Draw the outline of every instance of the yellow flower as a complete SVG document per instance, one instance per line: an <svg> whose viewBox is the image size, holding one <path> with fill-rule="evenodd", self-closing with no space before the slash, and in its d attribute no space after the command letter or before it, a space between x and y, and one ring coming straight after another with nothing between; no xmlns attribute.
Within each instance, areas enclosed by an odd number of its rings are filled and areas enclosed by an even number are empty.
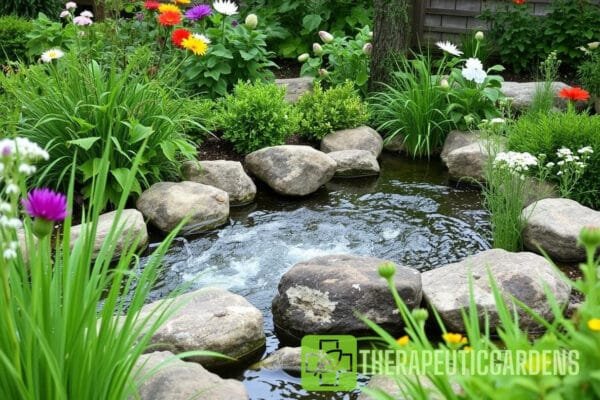
<svg viewBox="0 0 600 400"><path fill-rule="evenodd" d="M208 46L206 42L196 36L192 35L181 42L182 47L193 52L195 55L204 56L208 50Z"/></svg>
<svg viewBox="0 0 600 400"><path fill-rule="evenodd" d="M160 3L158 10L160 13L164 13L168 11L175 12L181 14L181 12L180 8L175 5L171 4Z"/></svg>
<svg viewBox="0 0 600 400"><path fill-rule="evenodd" d="M593 331L598 332L600 332L600 319L596 318L592 319L590 319L587 323L588 328Z"/></svg>
<svg viewBox="0 0 600 400"><path fill-rule="evenodd" d="M191 0L172 0L173 3L180 5L186 5L191 3Z"/></svg>
<svg viewBox="0 0 600 400"><path fill-rule="evenodd" d="M468 339L461 334L459 333L446 333L442 335L442 336L446 343L452 345L462 344L466 344Z"/></svg>
<svg viewBox="0 0 600 400"><path fill-rule="evenodd" d="M467 352L468 352L472 350L472 347L470 346L466 346L462 349Z"/></svg>
<svg viewBox="0 0 600 400"><path fill-rule="evenodd" d="M410 340L408 336L406 335L397 339L396 341L400 346L404 346L408 345L408 344Z"/></svg>

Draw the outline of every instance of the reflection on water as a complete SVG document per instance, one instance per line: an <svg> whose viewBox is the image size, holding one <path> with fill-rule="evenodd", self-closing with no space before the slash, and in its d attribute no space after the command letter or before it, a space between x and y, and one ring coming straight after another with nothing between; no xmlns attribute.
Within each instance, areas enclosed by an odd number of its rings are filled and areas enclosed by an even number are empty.
<svg viewBox="0 0 600 400"><path fill-rule="evenodd" d="M192 239L179 239L165 261L166 268L161 284L153 293L153 298L161 297L184 282L191 283L191 288L219 285L243 296L264 312L268 337L268 351L275 349L279 343L272 333L270 306L281 275L296 263L319 255L346 253L373 256L390 260L422 271L459 260L471 254L489 248L489 222L479 193L469 188L448 187L447 176L439 162L413 161L384 154L380 178L352 180L335 180L313 195L302 199L289 199L276 196L264 187L260 187L257 202L245 208L232 210L231 223L223 228ZM305 399L328 398L304 393L299 386L299 380L280 372L245 372L244 381L253 399Z"/></svg>

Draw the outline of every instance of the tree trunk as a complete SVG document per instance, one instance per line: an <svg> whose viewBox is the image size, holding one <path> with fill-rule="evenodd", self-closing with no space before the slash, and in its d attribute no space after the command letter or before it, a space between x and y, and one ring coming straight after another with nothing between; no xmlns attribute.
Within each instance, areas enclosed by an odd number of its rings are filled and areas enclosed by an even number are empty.
<svg viewBox="0 0 600 400"><path fill-rule="evenodd" d="M374 0L374 24L373 51L371 61L371 67L369 87L370 91L377 90L378 84L389 82L389 74L392 60L394 55L399 53L404 54L408 50L411 40L411 27L414 2L419 0Z"/></svg>

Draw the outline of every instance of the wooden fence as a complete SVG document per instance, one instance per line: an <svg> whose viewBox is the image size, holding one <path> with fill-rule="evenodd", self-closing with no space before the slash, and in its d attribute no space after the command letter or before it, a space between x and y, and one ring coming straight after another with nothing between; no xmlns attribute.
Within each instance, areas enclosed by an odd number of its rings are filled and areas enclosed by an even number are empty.
<svg viewBox="0 0 600 400"><path fill-rule="evenodd" d="M511 0L417 0L414 17L415 39L423 43L441 40L454 40L460 35L475 30L484 30L488 28L485 22L477 18L484 10L491 10L502 9L511 4ZM527 0L527 6L534 15L545 15L548 11L548 7L552 0Z"/></svg>

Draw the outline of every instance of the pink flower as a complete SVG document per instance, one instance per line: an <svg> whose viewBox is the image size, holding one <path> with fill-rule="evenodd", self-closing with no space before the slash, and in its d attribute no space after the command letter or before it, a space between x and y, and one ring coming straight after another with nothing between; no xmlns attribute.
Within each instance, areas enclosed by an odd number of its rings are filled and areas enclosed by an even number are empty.
<svg viewBox="0 0 600 400"><path fill-rule="evenodd" d="M33 218L38 218L47 221L59 222L64 220L67 215L67 199L63 194L52 191L51 189L44 188L42 189L35 189L28 194L28 198L21 201L27 213Z"/></svg>
<svg viewBox="0 0 600 400"><path fill-rule="evenodd" d="M83 26L91 25L93 22L91 18L81 15L74 18L73 21L76 25Z"/></svg>

